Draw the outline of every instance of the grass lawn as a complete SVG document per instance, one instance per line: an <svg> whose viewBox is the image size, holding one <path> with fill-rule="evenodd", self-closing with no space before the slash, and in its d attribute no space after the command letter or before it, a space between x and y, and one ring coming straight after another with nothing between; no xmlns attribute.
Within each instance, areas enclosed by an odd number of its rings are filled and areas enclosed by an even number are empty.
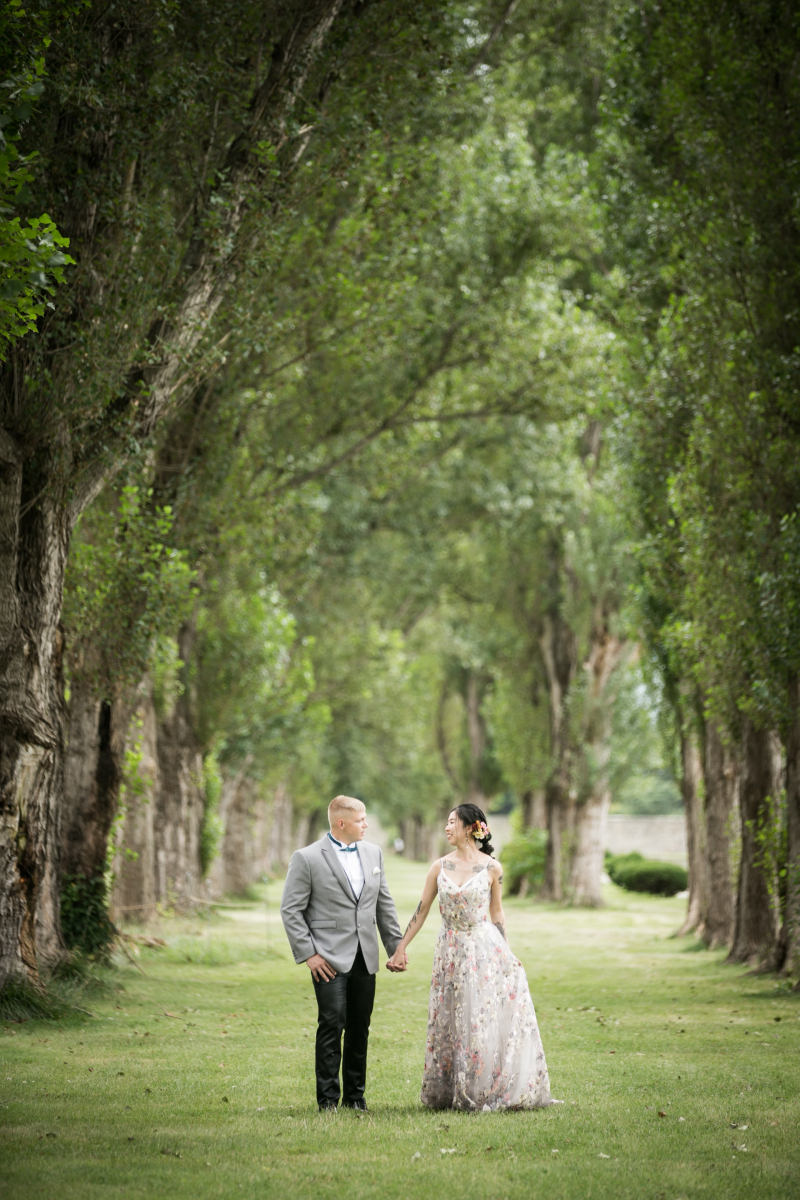
<svg viewBox="0 0 800 1200"><path fill-rule="evenodd" d="M380 975L372 1029L366 1115L316 1113L313 1071L315 1008L308 970L292 963L277 914L279 885L271 884L270 910L230 911L214 921L164 921L157 932L169 941L167 951L142 951L144 977L125 964L112 978L112 991L86 999L94 1017L3 1025L0 1029L0 1195L6 1200L67 1200L109 1196L381 1198L406 1200L546 1198L660 1200L701 1197L800 1197L800 999L771 977L750 977L688 940L670 940L684 902L626 895L609 885L606 908L594 913L514 901L507 906L510 942L527 968L554 1090L564 1106L536 1112L474 1115L425 1111L418 1103L431 959L438 914L415 941L406 976ZM392 859L387 870L404 926L419 896L425 868Z"/></svg>

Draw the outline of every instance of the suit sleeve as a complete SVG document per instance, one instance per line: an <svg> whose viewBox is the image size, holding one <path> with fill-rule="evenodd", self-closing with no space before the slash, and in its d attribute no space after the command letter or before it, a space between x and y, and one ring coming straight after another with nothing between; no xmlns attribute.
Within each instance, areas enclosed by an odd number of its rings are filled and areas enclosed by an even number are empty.
<svg viewBox="0 0 800 1200"><path fill-rule="evenodd" d="M296 851L291 858L283 890L280 912L284 927L295 961L300 964L317 952L316 951L305 916L311 893L311 872L306 858L300 851Z"/></svg>
<svg viewBox="0 0 800 1200"><path fill-rule="evenodd" d="M395 905L388 888L384 871L383 856L381 851L380 858L380 886L376 906L376 919L381 939L388 955L392 955L402 937L402 932L399 925Z"/></svg>

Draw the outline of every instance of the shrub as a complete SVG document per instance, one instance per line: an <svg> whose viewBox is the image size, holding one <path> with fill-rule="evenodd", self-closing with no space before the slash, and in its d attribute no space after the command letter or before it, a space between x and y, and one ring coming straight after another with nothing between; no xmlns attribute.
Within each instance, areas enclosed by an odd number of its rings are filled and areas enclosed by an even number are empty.
<svg viewBox="0 0 800 1200"><path fill-rule="evenodd" d="M688 881L687 871L681 865L641 859L617 868L614 881L623 888L630 891L665 896L671 896L686 889Z"/></svg>
<svg viewBox="0 0 800 1200"><path fill-rule="evenodd" d="M634 863L645 861L643 855L638 852L632 852L622 855L613 855L606 850L605 859L605 868L607 873L613 882L618 883L618 875L619 871Z"/></svg>
<svg viewBox="0 0 800 1200"><path fill-rule="evenodd" d="M538 889L543 883L547 840L546 830L532 828L518 833L503 846L500 856L506 878L506 891L511 895L516 895L529 889Z"/></svg>

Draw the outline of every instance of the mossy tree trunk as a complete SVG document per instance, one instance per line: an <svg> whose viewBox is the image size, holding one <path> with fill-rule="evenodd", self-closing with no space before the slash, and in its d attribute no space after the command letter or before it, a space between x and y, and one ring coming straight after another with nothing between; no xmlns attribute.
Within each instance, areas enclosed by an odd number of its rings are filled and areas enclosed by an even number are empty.
<svg viewBox="0 0 800 1200"><path fill-rule="evenodd" d="M15 440L0 429L0 988L10 975L25 975L37 982L39 969L51 966L62 953L59 895L61 812L65 742L65 716L62 669L63 640L59 622L70 531L63 504L44 487L53 464L40 459L28 460Z"/></svg>

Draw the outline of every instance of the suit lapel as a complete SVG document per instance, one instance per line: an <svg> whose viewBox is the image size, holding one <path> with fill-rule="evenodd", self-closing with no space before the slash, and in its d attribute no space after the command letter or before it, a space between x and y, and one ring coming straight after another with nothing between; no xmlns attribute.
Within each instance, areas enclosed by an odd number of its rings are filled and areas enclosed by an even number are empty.
<svg viewBox="0 0 800 1200"><path fill-rule="evenodd" d="M328 846L322 845L322 854L349 900L356 905L355 897L348 878L341 862L338 852L328 838Z"/></svg>
<svg viewBox="0 0 800 1200"><path fill-rule="evenodd" d="M358 843L358 851L364 876L364 884L359 901L365 897L369 888L377 889L380 885L380 881L374 873L375 866L379 866L380 859L378 854L373 855L374 845L365 846L363 843Z"/></svg>

